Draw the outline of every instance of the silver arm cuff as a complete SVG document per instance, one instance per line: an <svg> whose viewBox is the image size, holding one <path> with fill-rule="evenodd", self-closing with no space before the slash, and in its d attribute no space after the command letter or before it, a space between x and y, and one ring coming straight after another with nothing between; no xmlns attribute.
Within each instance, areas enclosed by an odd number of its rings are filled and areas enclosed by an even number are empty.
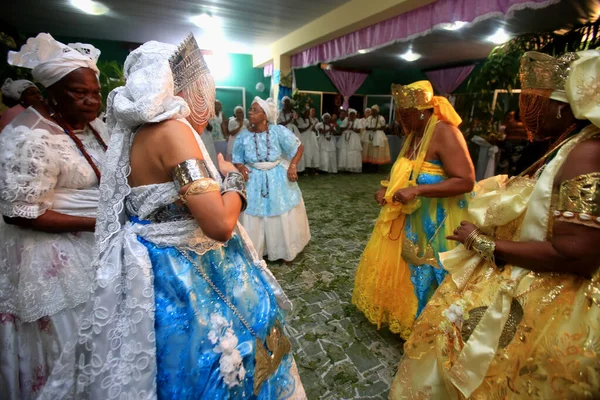
<svg viewBox="0 0 600 400"><path fill-rule="evenodd" d="M242 213L247 207L247 201L245 185L245 181L242 174L238 172L229 172L223 181L221 192L223 194L227 192L237 192L242 200Z"/></svg>
<svg viewBox="0 0 600 400"><path fill-rule="evenodd" d="M173 179L177 190L197 180L204 178L212 178L207 168L204 160L194 159L190 159L184 161L175 167L171 172L171 176Z"/></svg>

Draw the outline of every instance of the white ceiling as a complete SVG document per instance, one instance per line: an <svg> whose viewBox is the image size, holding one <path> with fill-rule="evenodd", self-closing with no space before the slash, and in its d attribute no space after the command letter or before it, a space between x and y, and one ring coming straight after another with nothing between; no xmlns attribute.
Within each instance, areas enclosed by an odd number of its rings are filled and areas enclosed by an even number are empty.
<svg viewBox="0 0 600 400"><path fill-rule="evenodd" d="M177 44L191 31L195 34L203 48L221 49L228 52L251 53L255 47L267 45L343 4L349 0L206 0L202 1L180 0L97 0L111 9L108 13L101 16L88 15L73 7L68 0L14 0L4 5L3 10L10 10L2 16L22 32L49 32L55 35L86 38L115 40L138 43L155 40ZM189 21L189 17L207 12L215 17L222 21L222 36L213 32L205 32Z"/></svg>
<svg viewBox="0 0 600 400"><path fill-rule="evenodd" d="M502 27L508 32L516 36L527 33L556 30L573 26L597 18L600 13L600 0L562 0L561 2L543 9L534 10L528 9L515 12L511 19L495 18L468 25L457 31L451 31L438 30L408 42L398 43L372 51L366 54L358 55L332 63L337 66L356 69L372 69L377 68L400 69L410 67L425 69L485 59L496 45L485 40ZM422 54L422 58L414 62L409 63L398 56L406 51L411 44L414 52Z"/></svg>

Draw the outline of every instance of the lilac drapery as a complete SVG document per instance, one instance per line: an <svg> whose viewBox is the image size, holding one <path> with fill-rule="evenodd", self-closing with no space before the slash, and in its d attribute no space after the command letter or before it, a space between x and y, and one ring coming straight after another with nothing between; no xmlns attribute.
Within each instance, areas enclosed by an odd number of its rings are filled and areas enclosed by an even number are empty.
<svg viewBox="0 0 600 400"><path fill-rule="evenodd" d="M274 64L272 63L268 63L270 64L265 65L263 70L264 76L265 77L269 77L273 76L274 66Z"/></svg>
<svg viewBox="0 0 600 400"><path fill-rule="evenodd" d="M517 10L528 8L544 8L561 0L439 0L430 4L335 39L300 52L291 57L292 68L301 68L322 63L334 61L358 54L358 50L379 48L396 42L407 41L426 34L440 24L458 21L463 21L471 23L499 16L509 16Z"/></svg>
<svg viewBox="0 0 600 400"><path fill-rule="evenodd" d="M325 71L328 76L342 95L344 100L342 105L343 109L347 110L349 106L349 98L355 93L369 75L367 73L353 72L330 69L326 69Z"/></svg>
<svg viewBox="0 0 600 400"><path fill-rule="evenodd" d="M464 81L474 69L474 65L470 65L468 66L456 67L426 72L426 74L433 86L441 95L447 96L453 93Z"/></svg>

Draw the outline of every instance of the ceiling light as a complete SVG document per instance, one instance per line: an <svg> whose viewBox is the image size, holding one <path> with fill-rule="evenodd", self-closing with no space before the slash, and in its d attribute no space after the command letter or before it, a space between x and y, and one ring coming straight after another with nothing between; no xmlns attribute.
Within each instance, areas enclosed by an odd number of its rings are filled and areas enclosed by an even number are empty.
<svg viewBox="0 0 600 400"><path fill-rule="evenodd" d="M359 55L360 54L364 54L368 53L369 50L365 49L362 49L358 50Z"/></svg>
<svg viewBox="0 0 600 400"><path fill-rule="evenodd" d="M71 4L75 7L89 14L96 15L100 15L104 14L109 11L109 8L104 5L104 4L90 0L70 0Z"/></svg>
<svg viewBox="0 0 600 400"><path fill-rule="evenodd" d="M216 18L209 14L204 13L190 18L190 21L200 28L204 30L211 30L220 29L220 20Z"/></svg>
<svg viewBox="0 0 600 400"><path fill-rule="evenodd" d="M505 43L511 39L510 35L503 29L501 28L493 35L488 37L487 40L495 44L499 45Z"/></svg>
<svg viewBox="0 0 600 400"><path fill-rule="evenodd" d="M400 57L409 62L412 62L417 60L421 58L422 56L421 54L415 53L412 50L412 48L409 48L408 51L400 55Z"/></svg>
<svg viewBox="0 0 600 400"><path fill-rule="evenodd" d="M467 24L467 22L461 21L453 21L455 22L447 23L443 23L439 26L446 30L451 31L459 30L460 29Z"/></svg>

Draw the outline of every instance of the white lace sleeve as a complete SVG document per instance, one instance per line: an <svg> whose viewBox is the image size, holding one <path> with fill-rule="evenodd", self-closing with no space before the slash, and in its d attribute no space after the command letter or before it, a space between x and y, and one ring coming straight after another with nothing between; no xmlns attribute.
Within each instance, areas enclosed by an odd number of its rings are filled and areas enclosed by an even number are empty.
<svg viewBox="0 0 600 400"><path fill-rule="evenodd" d="M20 217L34 219L45 213L52 205L53 192L60 171L60 167L57 158L58 154L53 148L52 135L44 130L36 129L32 130L22 125L15 128L8 126L0 136L0 212L6 217Z"/></svg>

